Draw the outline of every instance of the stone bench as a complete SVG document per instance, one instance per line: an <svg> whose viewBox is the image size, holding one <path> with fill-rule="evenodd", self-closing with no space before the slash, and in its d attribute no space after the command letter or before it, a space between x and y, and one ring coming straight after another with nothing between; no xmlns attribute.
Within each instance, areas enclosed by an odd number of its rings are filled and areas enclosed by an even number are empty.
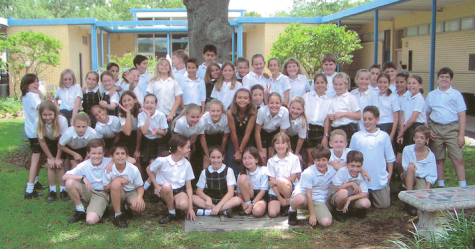
<svg viewBox="0 0 475 249"><path fill-rule="evenodd" d="M463 209L475 208L475 186L468 186L466 187L462 187L442 188L405 191L400 192L398 196L400 200L418 209L418 214L419 220L416 226L420 235L429 238L434 235L445 233L443 227L446 223L446 219L447 213L443 214L443 211L449 212L455 210L459 211Z"/></svg>

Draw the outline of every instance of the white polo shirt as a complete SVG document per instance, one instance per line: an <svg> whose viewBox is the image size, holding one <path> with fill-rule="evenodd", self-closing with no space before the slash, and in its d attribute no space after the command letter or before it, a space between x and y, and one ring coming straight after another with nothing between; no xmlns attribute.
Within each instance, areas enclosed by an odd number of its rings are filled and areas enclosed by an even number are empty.
<svg viewBox="0 0 475 249"><path fill-rule="evenodd" d="M105 174L104 169L107 164L113 160L109 158L104 157L101 164L97 166L93 166L90 159L84 161L79 164L74 168L70 170L65 173L67 175L84 176L91 184L94 190L100 191L104 190L103 178Z"/></svg>
<svg viewBox="0 0 475 249"><path fill-rule="evenodd" d="M368 188L365 180L361 173L356 177L351 176L347 167L343 167L338 170L338 171L334 177L333 176L332 182L333 186L335 186L339 187L346 183L350 182L354 182L361 188L361 192L364 193L368 193ZM352 188L347 188L348 194L350 196L354 195L354 189ZM332 194L336 192L332 187L330 192L332 193Z"/></svg>
<svg viewBox="0 0 475 249"><path fill-rule="evenodd" d="M158 130L164 130L168 129L168 124L165 115L158 110L155 110L155 112L150 118L150 120L147 134L143 135L149 139L156 139L164 137L158 134L152 135L152 131L154 128ZM145 123L147 118L147 114L145 112L141 112L138 116L138 128L142 127Z"/></svg>
<svg viewBox="0 0 475 249"><path fill-rule="evenodd" d="M235 88L231 90L231 87L232 83L230 82L223 82L223 85L220 92L216 88L216 84L215 84L211 94L211 98L215 98L219 100L223 103L224 107L226 111L232 102L234 97L234 96L237 91L238 90L244 86L240 83L241 82L236 81L235 86Z"/></svg>
<svg viewBox="0 0 475 249"><path fill-rule="evenodd" d="M115 134L121 132L122 128L120 123L120 119L116 116L109 115L109 120L108 122L104 124L100 122L97 122L95 128L96 132L100 135L105 138L111 138L115 137Z"/></svg>
<svg viewBox="0 0 475 249"><path fill-rule="evenodd" d="M353 94L357 100L359 104L361 112L363 112L364 108L371 105L374 105L373 102L375 94L374 91L373 91L368 88L369 89L362 93L360 93L358 89L353 89L355 90L351 91L351 94ZM363 116L362 119L358 122L360 131L365 129L363 123Z"/></svg>
<svg viewBox="0 0 475 249"><path fill-rule="evenodd" d="M225 170L226 165L224 164L223 163L219 170L215 171L211 165L206 169L202 170L201 174L200 175L199 180L196 185L198 188L202 188L203 189L208 188L206 178L206 170L207 170L211 173L217 172L219 174ZM226 180L227 186L235 186L236 184L236 180L233 169L230 167L228 167L227 175L226 176Z"/></svg>
<svg viewBox="0 0 475 249"><path fill-rule="evenodd" d="M369 91L370 90L375 94L379 94L379 88L377 87L373 88L370 84L368 87Z"/></svg>
<svg viewBox="0 0 475 249"><path fill-rule="evenodd" d="M396 84L390 84L389 89L393 92L391 93L396 93L397 91Z"/></svg>
<svg viewBox="0 0 475 249"><path fill-rule="evenodd" d="M301 194L306 194L306 189L312 189L312 202L318 202L325 203L326 201L331 182L336 173L332 166L327 165L327 170L325 174L321 173L317 168L315 164L312 164L309 168L305 169L301 176L300 182L295 188L292 195Z"/></svg>
<svg viewBox="0 0 475 249"><path fill-rule="evenodd" d="M405 120L404 124L408 124L407 123L414 111L419 113L415 122L422 123L426 123L426 106L424 98L421 93L416 94L418 95L406 97L406 100L401 107L401 109L404 113L404 116Z"/></svg>
<svg viewBox="0 0 475 249"><path fill-rule="evenodd" d="M41 99L39 95L37 93L29 92L24 96L22 98L22 104L24 113L25 121L24 129L25 133L28 138L35 138L37 137L36 132L36 128L35 121L38 117L38 113L37 108L40 103L41 103Z"/></svg>
<svg viewBox="0 0 475 249"><path fill-rule="evenodd" d="M330 114L334 114L338 112L351 112L355 113L356 112L361 111L359 104L355 96L348 92L345 93L341 95L335 95L332 99L331 108L331 110ZM346 125L352 123L357 123L358 121L353 120L346 117L341 117L337 119L332 121L331 126L334 127L338 127L344 125Z"/></svg>
<svg viewBox="0 0 475 249"><path fill-rule="evenodd" d="M268 160L267 165L267 170L268 170L267 174L269 177L273 177L277 180L280 178L289 178L293 174L297 174L302 172L299 158L290 151L284 159L280 159L277 154ZM276 195L272 188L269 188L269 194ZM294 183L298 182L297 177Z"/></svg>
<svg viewBox="0 0 475 249"><path fill-rule="evenodd" d="M267 86L270 86L270 93L272 93L276 92L280 94L283 100L284 98L284 93L289 90L291 89L290 83L289 82L289 78L285 75L281 74L274 80L272 76L268 79L267 80Z"/></svg>
<svg viewBox="0 0 475 249"><path fill-rule="evenodd" d="M61 99L60 110L66 110L70 111L73 110L75 101L77 97L81 98L82 100L83 96L83 95L81 87L79 84L75 84L68 88L63 87L58 89L54 97L56 99Z"/></svg>
<svg viewBox="0 0 475 249"><path fill-rule="evenodd" d="M398 100L402 111L403 104L406 102L407 98L409 98L413 95L408 91L407 90L404 94L400 95L396 93L398 97Z"/></svg>
<svg viewBox="0 0 475 249"><path fill-rule="evenodd" d="M139 96L138 94L137 97L139 101L142 105L143 101L143 99L147 92L148 83L152 76L146 72L145 73L139 76L139 81L137 84L136 88L141 95L140 99Z"/></svg>
<svg viewBox="0 0 475 249"><path fill-rule="evenodd" d="M138 119L131 114L130 116L131 118L132 127L132 131L136 131L138 126ZM126 122L126 117L119 117L120 122L121 126L124 126Z"/></svg>
<svg viewBox="0 0 475 249"><path fill-rule="evenodd" d="M104 186L108 186L112 181L114 179L117 177L121 177L125 178L129 180L128 184L123 185L123 190L126 191L132 191L138 188L143 186L143 182L140 171L139 171L137 167L129 162L128 163L127 161L124 169L122 173L120 173L117 169L115 164L113 164L111 171L109 174L105 173L103 175L103 184Z"/></svg>
<svg viewBox="0 0 475 249"><path fill-rule="evenodd" d="M267 172L267 167L263 166L257 166L256 170L254 172L250 172L248 169L246 174L252 186L253 190L263 190L267 191L269 188ZM241 194L241 191L238 187L237 192ZM238 176L238 182L241 175L240 173Z"/></svg>
<svg viewBox="0 0 475 249"><path fill-rule="evenodd" d="M290 92L290 100L291 100L296 96L303 97L305 94L306 93L310 91L310 84L308 83L308 79L305 75L299 74L297 78L294 80L293 80L289 78L289 83L291 87Z"/></svg>
<svg viewBox="0 0 475 249"><path fill-rule="evenodd" d="M335 160L339 160L341 164L342 163L346 163L347 161L347 156L348 152L352 151L352 149L348 148L344 148L343 151L342 156L340 158L335 155L333 147L331 150L330 148L331 154L331 156L329 162L331 162Z"/></svg>
<svg viewBox="0 0 475 249"><path fill-rule="evenodd" d="M250 71L247 75L243 77L242 81L243 85L243 87L249 90L255 85L257 84L261 85L265 90L267 86L267 80L264 76L263 73L261 76L257 76L256 72Z"/></svg>
<svg viewBox="0 0 475 249"><path fill-rule="evenodd" d="M205 75L207 69L206 62L203 62L198 68L197 72L196 73L196 77L199 78L204 79ZM221 66L223 65L218 63L220 68L223 67Z"/></svg>
<svg viewBox="0 0 475 249"><path fill-rule="evenodd" d="M386 163L392 163L396 160L389 135L386 132L382 131L378 128L375 133L368 133L366 130L357 132L353 135L350 144L350 149L360 151L364 157L363 169L369 173L372 181L367 183L369 189L374 190L380 190L386 187L389 174L388 175Z"/></svg>
<svg viewBox="0 0 475 249"><path fill-rule="evenodd" d="M429 182L433 185L436 181L438 177L436 160L435 156L431 150L427 147L425 147L429 152L428 156L423 159L418 161L415 150L415 144L405 146L403 153L402 166L406 172L410 162L411 163L414 163L417 168L415 176L421 178L425 178L427 182Z"/></svg>
<svg viewBox="0 0 475 249"><path fill-rule="evenodd" d="M299 118L292 120L290 120L290 126L288 130L287 131L287 135L289 136L293 136L298 135L298 137L302 139L306 139L307 135L308 127L307 129L307 124L303 118L304 117L299 117Z"/></svg>
<svg viewBox="0 0 475 249"><path fill-rule="evenodd" d="M200 78L195 79L197 80L192 80L187 77L186 76L181 83L181 88L183 92L182 97L185 106L186 105L193 103L199 106L201 106L201 102L206 100L206 89L205 82Z"/></svg>
<svg viewBox="0 0 475 249"><path fill-rule="evenodd" d="M182 70L178 70L175 68L171 69L173 70L173 75L175 80L180 84L181 81L186 77L187 77L188 74L187 73L186 68L180 69Z"/></svg>
<svg viewBox="0 0 475 249"><path fill-rule="evenodd" d="M115 84L115 86L118 86L122 88L122 90L117 93L120 95L122 95L124 92L129 90L129 85L128 83L124 81L118 80Z"/></svg>
<svg viewBox="0 0 475 249"><path fill-rule="evenodd" d="M331 76L327 76L326 74L327 80L327 89L326 94L330 96L331 97L332 97L336 95L336 91L334 89L333 84L333 80L336 74L337 74L336 72Z"/></svg>
<svg viewBox="0 0 475 249"><path fill-rule="evenodd" d="M69 126L68 127L68 122L66 118L64 116L60 115L58 115L60 125L59 129L60 133L59 132L60 136L65 132ZM51 140L55 140L58 139L59 136L57 137L54 136L54 133L52 129L52 124L45 123L45 128L46 132L43 136ZM38 124L38 119L36 119L35 122L35 128ZM35 129L35 138L37 133L36 132L36 128Z"/></svg>
<svg viewBox="0 0 475 249"><path fill-rule="evenodd" d="M205 126L204 120L200 119L200 121L194 126L190 126L187 121L186 116L183 116L177 120L175 124L174 132L185 136L188 138L190 138L195 135L197 135L204 134Z"/></svg>
<svg viewBox="0 0 475 249"><path fill-rule="evenodd" d="M375 99L373 100L373 104L379 109L380 113L380 120L378 124L394 123L394 118L393 113L396 112L400 111L398 96L398 95L394 93L388 96L386 94L382 95L378 94L379 95L375 95Z"/></svg>
<svg viewBox="0 0 475 249"><path fill-rule="evenodd" d="M262 125L262 129L270 133L279 129L287 129L290 127L289 114L288 110L284 107L281 106L279 111L273 118L271 115L268 106L264 106L259 109L258 112L256 120L256 124L261 125Z"/></svg>
<svg viewBox="0 0 475 249"><path fill-rule="evenodd" d="M305 111L309 124L315 125L324 126L324 122L331 110L332 98L328 95L324 95L319 97L315 91L307 92L303 97L305 101L305 107L306 105Z"/></svg>
<svg viewBox="0 0 475 249"><path fill-rule="evenodd" d="M93 128L89 127L87 129L85 133L82 137L79 137L75 130L75 126L70 126L72 127L68 127L61 137L59 143L62 146L68 146L72 148L73 149L78 149L83 148L87 146L88 141L98 138L98 139L102 138L102 135L98 134Z"/></svg>
<svg viewBox="0 0 475 249"><path fill-rule="evenodd" d="M170 183L173 189L178 189L185 186L186 181L195 179L192 167L188 160L184 158L177 162L173 161L172 156L170 155L166 157L159 157L150 165L150 170L156 174L156 180L159 185L162 185L167 182Z"/></svg>
<svg viewBox="0 0 475 249"><path fill-rule="evenodd" d="M224 133L230 133L230 131L228 123L227 115L223 113L221 116L220 120L216 123L214 123L209 112L206 112L201 118L201 119L205 125L205 131L207 135L221 134Z"/></svg>
<svg viewBox="0 0 475 249"><path fill-rule="evenodd" d="M175 100L176 96L179 96L183 94L183 92L178 82L172 78L168 77L165 81L160 78L154 82L148 82L147 92L153 94L157 97L157 109L165 115L169 115L172 109L175 104Z"/></svg>
<svg viewBox="0 0 475 249"><path fill-rule="evenodd" d="M459 91L451 87L445 91L441 91L440 87L435 90L431 91L428 95L426 101L426 109L430 114L430 120L440 124L446 125L459 120L458 113L465 111L467 109L462 95Z"/></svg>

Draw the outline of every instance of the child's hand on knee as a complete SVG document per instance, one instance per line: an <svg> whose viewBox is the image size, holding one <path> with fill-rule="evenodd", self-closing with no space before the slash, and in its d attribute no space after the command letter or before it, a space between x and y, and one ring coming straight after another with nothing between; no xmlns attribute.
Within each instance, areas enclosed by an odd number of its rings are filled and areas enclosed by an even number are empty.
<svg viewBox="0 0 475 249"><path fill-rule="evenodd" d="M348 200L345 204L345 205L342 210L344 214L345 213L348 211L348 206L349 208L350 201Z"/></svg>
<svg viewBox="0 0 475 249"><path fill-rule="evenodd" d="M310 215L309 222L310 225L312 226L316 226L317 222L316 215L314 214L312 215Z"/></svg>
<svg viewBox="0 0 475 249"><path fill-rule="evenodd" d="M281 204L281 206L288 206L289 204L289 203L286 199L281 196L278 198L278 199Z"/></svg>
<svg viewBox="0 0 475 249"><path fill-rule="evenodd" d="M253 207L252 203L250 206L249 204L245 210L244 208L244 212L247 214L251 214Z"/></svg>

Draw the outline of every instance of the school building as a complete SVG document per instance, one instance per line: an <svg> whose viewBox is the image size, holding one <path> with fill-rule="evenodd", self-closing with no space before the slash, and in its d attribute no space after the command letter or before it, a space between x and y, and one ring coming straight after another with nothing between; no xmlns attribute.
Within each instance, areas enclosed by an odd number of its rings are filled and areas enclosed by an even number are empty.
<svg viewBox="0 0 475 249"><path fill-rule="evenodd" d="M355 51L353 63L349 65L341 65L340 70L346 72L353 78L357 70L388 61L395 62L399 70L422 76L426 93L432 88L437 87L436 79L432 78L439 68L446 66L451 67L455 74L453 86L464 93L474 94L475 64L475 0L376 0L366 4L330 15L305 18L283 17L244 17L245 10L229 10L228 21L234 29L232 40L232 51L229 56L230 60L235 60L239 55L250 59L254 53L262 53L267 59L273 43L289 24L299 22L305 25L317 25L327 23L334 23L356 31L360 36L363 49ZM99 21L94 18L52 19L28 19L0 18L0 32L9 35L22 31L40 32L57 38L64 44L60 53L61 61L59 66L45 70L40 77L46 84L46 91L56 91L60 73L64 68L71 68L76 74L77 78L83 79L89 70L103 70L111 55L120 56L126 53L138 53L155 57L164 57L179 49L186 49L188 40L186 9L133 9L129 11L133 17L133 21Z"/></svg>

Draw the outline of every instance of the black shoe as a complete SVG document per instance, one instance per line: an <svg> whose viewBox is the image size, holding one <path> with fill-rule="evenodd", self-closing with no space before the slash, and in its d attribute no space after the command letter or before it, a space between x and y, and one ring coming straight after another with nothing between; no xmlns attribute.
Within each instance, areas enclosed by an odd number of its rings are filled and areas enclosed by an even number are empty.
<svg viewBox="0 0 475 249"><path fill-rule="evenodd" d="M116 217L114 217L113 223L116 227L121 228L127 228L128 226L127 219L124 214L122 214Z"/></svg>
<svg viewBox="0 0 475 249"><path fill-rule="evenodd" d="M122 210L122 212L125 217L125 218L129 219L133 217L133 215L132 211L130 207L129 206L127 210L125 207L125 205L123 205Z"/></svg>
<svg viewBox="0 0 475 249"><path fill-rule="evenodd" d="M67 201L71 199L70 198L68 194L65 190L64 190L60 192L60 197L63 201Z"/></svg>
<svg viewBox="0 0 475 249"><path fill-rule="evenodd" d="M234 212L232 208L230 208L225 211L226 212L226 216L229 218L233 218L234 216Z"/></svg>
<svg viewBox="0 0 475 249"><path fill-rule="evenodd" d="M57 193L53 191L50 191L48 196L47 198L47 202L52 202L57 200Z"/></svg>
<svg viewBox="0 0 475 249"><path fill-rule="evenodd" d="M176 215L169 213L164 217L162 218L157 222L160 224L166 224L174 220L176 220Z"/></svg>
<svg viewBox="0 0 475 249"><path fill-rule="evenodd" d="M288 216L289 214L289 207L291 206L284 206L286 207L281 207L281 211L280 212L281 216Z"/></svg>
<svg viewBox="0 0 475 249"><path fill-rule="evenodd" d="M156 195L157 194L152 194L150 198L149 199L150 203L159 203L161 199L161 198Z"/></svg>
<svg viewBox="0 0 475 249"><path fill-rule="evenodd" d="M86 219L86 213L81 211L76 211L74 215L69 219L68 218L68 223L70 224L75 223L79 221L85 221Z"/></svg>
<svg viewBox="0 0 475 249"><path fill-rule="evenodd" d="M29 193L25 192L24 199L32 199L33 197L36 198L39 196L41 196L44 194L40 193L39 193L35 190L34 189L32 193Z"/></svg>
<svg viewBox="0 0 475 249"><path fill-rule="evenodd" d="M288 213L289 215L288 224L291 225L296 225L298 224L297 215L297 211L292 211Z"/></svg>
<svg viewBox="0 0 475 249"><path fill-rule="evenodd" d="M38 180L38 182L34 184L34 189L37 190L42 190L48 187L43 186Z"/></svg>
<svg viewBox="0 0 475 249"><path fill-rule="evenodd" d="M339 221L337 222L342 222L342 223L346 221L347 219L345 212L344 214L343 211L335 211L335 220Z"/></svg>
<svg viewBox="0 0 475 249"><path fill-rule="evenodd" d="M355 216L360 219L362 219L366 218L366 209L357 209L355 213Z"/></svg>

